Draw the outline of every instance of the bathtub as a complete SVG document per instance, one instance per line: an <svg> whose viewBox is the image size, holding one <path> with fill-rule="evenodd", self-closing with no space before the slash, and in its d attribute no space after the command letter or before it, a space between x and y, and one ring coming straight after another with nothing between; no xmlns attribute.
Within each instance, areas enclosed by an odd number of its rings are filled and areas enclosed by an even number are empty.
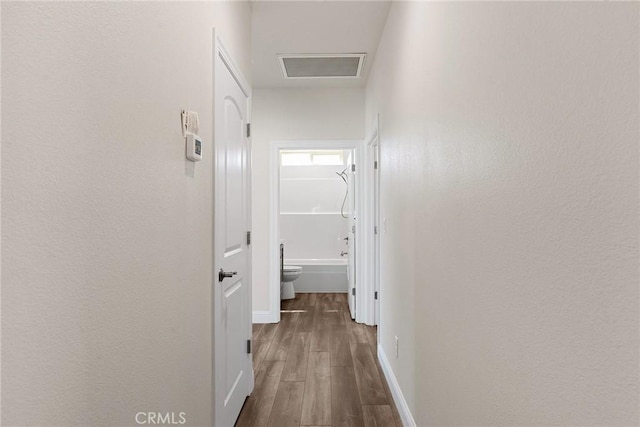
<svg viewBox="0 0 640 427"><path fill-rule="evenodd" d="M303 267L302 274L294 283L295 292L304 293L348 293L347 260L343 258L341 259L285 259L285 265L295 265Z"/></svg>

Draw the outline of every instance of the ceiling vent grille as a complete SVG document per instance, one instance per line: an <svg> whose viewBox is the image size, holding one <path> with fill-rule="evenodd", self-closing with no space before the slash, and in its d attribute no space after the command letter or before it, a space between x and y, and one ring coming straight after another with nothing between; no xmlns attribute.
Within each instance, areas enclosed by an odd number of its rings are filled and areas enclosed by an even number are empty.
<svg viewBox="0 0 640 427"><path fill-rule="evenodd" d="M348 78L360 78L366 54L288 54L277 56L285 79Z"/></svg>

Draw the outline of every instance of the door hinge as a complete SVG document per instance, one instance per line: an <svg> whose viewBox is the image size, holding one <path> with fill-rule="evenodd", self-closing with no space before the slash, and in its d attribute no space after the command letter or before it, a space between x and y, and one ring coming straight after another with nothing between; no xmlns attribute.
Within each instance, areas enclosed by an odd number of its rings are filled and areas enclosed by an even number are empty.
<svg viewBox="0 0 640 427"><path fill-rule="evenodd" d="M374 226L374 234L377 235L378 233L378 227L376 226Z"/></svg>
<svg viewBox="0 0 640 427"><path fill-rule="evenodd" d="M374 161L374 169L378 169L378 161Z"/></svg>
<svg viewBox="0 0 640 427"><path fill-rule="evenodd" d="M247 353L250 354L251 354L251 349L252 351L251 344L251 340L249 340L251 339L247 340Z"/></svg>
<svg viewBox="0 0 640 427"><path fill-rule="evenodd" d="M251 231L247 231L246 236L246 244L249 245L251 244Z"/></svg>
<svg viewBox="0 0 640 427"><path fill-rule="evenodd" d="M355 287L353 288L352 289L352 295L355 296L356 295L356 291Z"/></svg>
<svg viewBox="0 0 640 427"><path fill-rule="evenodd" d="M356 171L356 166L357 165L353 164L351 166L351 171L354 172Z"/></svg>
<svg viewBox="0 0 640 427"><path fill-rule="evenodd" d="M378 291L375 291L374 294L374 299L377 300L378 298Z"/></svg>
<svg viewBox="0 0 640 427"><path fill-rule="evenodd" d="M252 124L248 123L246 125L246 135L248 139L251 135L251 125Z"/></svg>
<svg viewBox="0 0 640 427"><path fill-rule="evenodd" d="M354 233L355 235L356 230L356 226L354 225L352 225L352 233Z"/></svg>

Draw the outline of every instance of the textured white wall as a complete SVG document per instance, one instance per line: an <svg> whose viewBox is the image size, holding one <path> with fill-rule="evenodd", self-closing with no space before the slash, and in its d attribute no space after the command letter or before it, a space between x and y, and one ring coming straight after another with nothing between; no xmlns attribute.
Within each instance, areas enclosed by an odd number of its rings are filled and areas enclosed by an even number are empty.
<svg viewBox="0 0 640 427"><path fill-rule="evenodd" d="M305 140L360 139L364 137L364 90L360 88L347 89L255 89L253 95L252 124L252 189L253 283L253 311L269 311L269 249L270 205L270 149L271 141L284 140Z"/></svg>
<svg viewBox="0 0 640 427"><path fill-rule="evenodd" d="M418 425L638 425L639 332L639 247L639 83L639 3L394 2L367 87L367 130L380 112L382 209L387 224L382 239L382 345ZM399 336L399 359L395 359L394 336Z"/></svg>
<svg viewBox="0 0 640 427"><path fill-rule="evenodd" d="M185 412L188 425L210 425L212 412L211 369L212 152L212 27L217 26L227 47L250 79L250 10L247 2L40 2L2 2L2 351L2 425L134 425L136 411ZM185 160L179 117L181 107L197 111L205 144L203 161L194 166Z"/></svg>

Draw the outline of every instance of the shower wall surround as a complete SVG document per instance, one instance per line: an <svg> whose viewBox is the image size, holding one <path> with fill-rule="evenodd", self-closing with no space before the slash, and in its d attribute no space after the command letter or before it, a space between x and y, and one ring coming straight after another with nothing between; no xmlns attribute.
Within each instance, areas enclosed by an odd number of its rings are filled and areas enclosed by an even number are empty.
<svg viewBox="0 0 640 427"><path fill-rule="evenodd" d="M329 263L333 264L347 262L339 253L347 248L344 239L347 235L348 220L342 217L341 208L346 188L345 184L335 173L343 170L346 166L317 166L282 166L280 178L280 222L281 238L285 244L285 257L288 263L292 260L302 260L316 264Z"/></svg>
<svg viewBox="0 0 640 427"><path fill-rule="evenodd" d="M341 257L341 252L348 250L344 239L348 234L348 220L340 215L346 188L345 183L335 174L347 167L338 165L326 166L315 165L311 166L281 166L280 183L280 237L285 246L285 263L303 266L303 275L295 282L296 292L345 292L347 288L346 257Z"/></svg>

